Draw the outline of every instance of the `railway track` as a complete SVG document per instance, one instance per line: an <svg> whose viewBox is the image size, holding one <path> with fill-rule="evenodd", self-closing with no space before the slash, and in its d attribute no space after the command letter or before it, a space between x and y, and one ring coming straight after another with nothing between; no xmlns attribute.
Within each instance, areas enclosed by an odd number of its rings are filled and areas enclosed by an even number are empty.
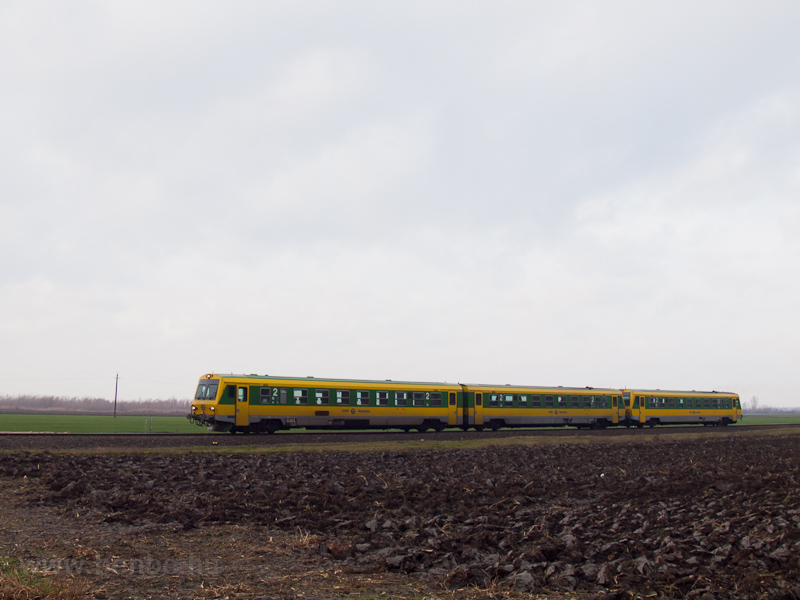
<svg viewBox="0 0 800 600"><path fill-rule="evenodd" d="M643 437L662 434L689 433L715 434L763 430L798 429L797 425L738 425L726 427L675 426L648 428L613 428L602 430L595 430L568 428L506 429L495 432L489 431L480 432L455 430L436 433L370 431L348 432L307 431L299 432L280 432L273 435L234 435L218 433L127 433L123 434L105 433L36 433L0 432L0 450L68 450L91 449L145 449L218 446L223 447L295 445L312 445L322 443L354 443L428 441L446 442L517 437Z"/></svg>

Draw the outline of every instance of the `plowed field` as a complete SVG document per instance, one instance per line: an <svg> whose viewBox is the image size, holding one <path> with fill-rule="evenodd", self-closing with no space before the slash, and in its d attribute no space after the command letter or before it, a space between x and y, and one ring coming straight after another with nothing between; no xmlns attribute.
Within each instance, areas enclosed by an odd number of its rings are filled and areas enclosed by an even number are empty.
<svg viewBox="0 0 800 600"><path fill-rule="evenodd" d="M2 554L16 557L35 570L79 576L97 597L239 598L424 597L480 598L538 594L575 598L800 598L800 435L748 436L731 434L675 440L667 437L636 442L511 446L464 450L242 454L58 454L37 452L4 454L0 468Z"/></svg>

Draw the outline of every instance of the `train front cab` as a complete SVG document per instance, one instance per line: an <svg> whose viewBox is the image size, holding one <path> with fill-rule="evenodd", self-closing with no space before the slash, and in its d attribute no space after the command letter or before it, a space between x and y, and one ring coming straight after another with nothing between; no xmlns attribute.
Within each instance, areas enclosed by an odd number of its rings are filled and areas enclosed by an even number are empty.
<svg viewBox="0 0 800 600"><path fill-rule="evenodd" d="M232 398L228 399L224 392L227 386L222 377L212 374L208 374L200 378L188 417L193 423L204 426L213 431L231 427L235 418L235 405Z"/></svg>

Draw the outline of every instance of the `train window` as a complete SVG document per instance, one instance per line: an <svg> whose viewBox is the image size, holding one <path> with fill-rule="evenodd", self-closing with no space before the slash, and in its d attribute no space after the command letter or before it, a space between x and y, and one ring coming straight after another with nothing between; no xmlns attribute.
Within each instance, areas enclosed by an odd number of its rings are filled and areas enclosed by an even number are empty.
<svg viewBox="0 0 800 600"><path fill-rule="evenodd" d="M717 398L713 398L712 401L712 408L717 409L719 408L719 399Z"/></svg>
<svg viewBox="0 0 800 600"><path fill-rule="evenodd" d="M270 388L266 387L262 387L261 389L260 387L260 403L263 404L268 404L271 396L270 392Z"/></svg>
<svg viewBox="0 0 800 600"><path fill-rule="evenodd" d="M246 387L239 387L238 390L238 401L241 403L246 403L248 400L248 388Z"/></svg>
<svg viewBox="0 0 800 600"><path fill-rule="evenodd" d="M206 395L205 397L207 386L204 384L200 384L198 387L196 394L195 399L205 399Z"/></svg>
<svg viewBox="0 0 800 600"><path fill-rule="evenodd" d="M489 406L492 407L498 407L499 403L499 398L501 397L497 394L493 393L489 395L489 401L490 399Z"/></svg>
<svg viewBox="0 0 800 600"><path fill-rule="evenodd" d="M413 406L425 406L425 393L421 392L413 392Z"/></svg>
<svg viewBox="0 0 800 600"><path fill-rule="evenodd" d="M350 405L350 390L336 390L336 405Z"/></svg>
<svg viewBox="0 0 800 600"><path fill-rule="evenodd" d="M283 389L280 389L280 404L284 405L287 404L287 391L285 388L281 388ZM273 390L273 399L275 396L275 394Z"/></svg>
<svg viewBox="0 0 800 600"><path fill-rule="evenodd" d="M216 398L218 388L218 384L211 384L206 387L204 399L211 400Z"/></svg>
<svg viewBox="0 0 800 600"><path fill-rule="evenodd" d="M567 406L567 397L565 396L557 396L557 404L559 408L566 408Z"/></svg>
<svg viewBox="0 0 800 600"><path fill-rule="evenodd" d="M525 395L519 395L518 398L518 406L521 408L527 408L528 404L528 397Z"/></svg>
<svg viewBox="0 0 800 600"><path fill-rule="evenodd" d="M431 392L430 395L430 405L433 406L442 406L442 394L439 392Z"/></svg>
<svg viewBox="0 0 800 600"><path fill-rule="evenodd" d="M674 409L675 407L675 399L673 398L669 398L667 403L668 407Z"/></svg>
<svg viewBox="0 0 800 600"><path fill-rule="evenodd" d="M532 397L531 395L531 407L541 407L541 396L537 395L533 395Z"/></svg>
<svg viewBox="0 0 800 600"><path fill-rule="evenodd" d="M407 400L408 392L403 391L395 392L395 406L407 406Z"/></svg>
<svg viewBox="0 0 800 600"><path fill-rule="evenodd" d="M686 401L686 408L691 409L694 407L694 402L692 398L687 398Z"/></svg>
<svg viewBox="0 0 800 600"><path fill-rule="evenodd" d="M376 394L376 406L389 406L389 391L377 391Z"/></svg>
<svg viewBox="0 0 800 600"><path fill-rule="evenodd" d="M356 405L369 405L370 395L369 391L356 391Z"/></svg>
<svg viewBox="0 0 800 600"><path fill-rule="evenodd" d="M514 396L510 394L508 394L503 396L503 405L506 407L513 407L514 400Z"/></svg>
<svg viewBox="0 0 800 600"><path fill-rule="evenodd" d="M550 395L546 395L548 396L545 396L545 407L548 408L553 408L554 406L554 397Z"/></svg>
<svg viewBox="0 0 800 600"><path fill-rule="evenodd" d="M235 385L227 385L226 392L227 390L227 395L229 399L235 399L236 395L236 389L237 389Z"/></svg>
<svg viewBox="0 0 800 600"><path fill-rule="evenodd" d="M580 406L580 400L578 396L571 396L570 400L570 404L571 408L579 408Z"/></svg>
<svg viewBox="0 0 800 600"><path fill-rule="evenodd" d="M703 404L703 408L706 409L710 408L710 402L709 398L703 398L702 400Z"/></svg>
<svg viewBox="0 0 800 600"><path fill-rule="evenodd" d="M294 400L296 405L308 405L308 389L294 389L293 394Z"/></svg>
<svg viewBox="0 0 800 600"><path fill-rule="evenodd" d="M329 390L315 390L316 405L329 405Z"/></svg>
<svg viewBox="0 0 800 600"><path fill-rule="evenodd" d="M456 404L456 393L452 392L450 392L449 395L449 402L450 406L455 406Z"/></svg>

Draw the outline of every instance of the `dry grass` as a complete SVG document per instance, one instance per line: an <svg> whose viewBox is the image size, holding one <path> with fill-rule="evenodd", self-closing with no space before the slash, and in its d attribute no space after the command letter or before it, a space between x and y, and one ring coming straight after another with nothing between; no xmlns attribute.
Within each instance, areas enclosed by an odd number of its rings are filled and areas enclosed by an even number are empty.
<svg viewBox="0 0 800 600"><path fill-rule="evenodd" d="M10 559L0 559L0 599L5 600L84 600L88 599L86 586L81 581L55 576L41 576L30 573L18 563Z"/></svg>

